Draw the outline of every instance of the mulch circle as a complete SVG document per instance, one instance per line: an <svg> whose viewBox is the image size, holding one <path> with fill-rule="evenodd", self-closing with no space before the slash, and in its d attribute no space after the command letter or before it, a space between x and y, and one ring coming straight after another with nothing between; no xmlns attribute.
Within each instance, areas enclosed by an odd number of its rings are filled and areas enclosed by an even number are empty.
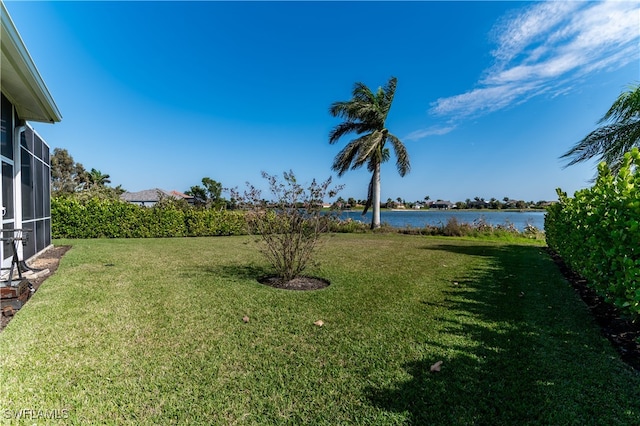
<svg viewBox="0 0 640 426"><path fill-rule="evenodd" d="M587 281L571 270L557 254L550 249L546 250L558 266L564 277L568 280L584 302L601 329L603 335L608 339L619 354L622 360L636 370L640 371L640 320L634 322L627 318L614 306L606 301L587 285Z"/></svg>
<svg viewBox="0 0 640 426"><path fill-rule="evenodd" d="M324 279L315 277L300 276L288 281L283 280L280 276L266 276L258 278L259 283L280 289L293 290L317 290L325 288L329 286L330 282Z"/></svg>

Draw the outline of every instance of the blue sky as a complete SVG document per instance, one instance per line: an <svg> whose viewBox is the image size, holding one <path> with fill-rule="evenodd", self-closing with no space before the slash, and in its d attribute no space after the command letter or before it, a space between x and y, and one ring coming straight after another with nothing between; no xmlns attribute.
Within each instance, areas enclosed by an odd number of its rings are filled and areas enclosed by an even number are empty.
<svg viewBox="0 0 640 426"><path fill-rule="evenodd" d="M66 148L77 162L111 175L112 184L134 191L158 187L184 191L207 175L228 187L243 187L246 181L262 186L261 170L275 175L292 169L302 182L334 176L334 182L346 185L341 196L365 199L369 176L366 169L351 171L339 179L331 169L332 160L349 138L329 146L328 133L339 121L327 113L331 102L349 99L355 82L361 81L374 90L395 75L399 84L386 127L406 144L411 160L411 172L401 179L392 160L382 167L382 199L401 197L413 201L428 197L456 201L474 197L554 200L557 186L570 193L590 185L596 162L564 168L559 156L596 127L597 122L620 93L640 81L640 2L89 2L4 2L64 117L61 123L33 125L52 147Z"/></svg>

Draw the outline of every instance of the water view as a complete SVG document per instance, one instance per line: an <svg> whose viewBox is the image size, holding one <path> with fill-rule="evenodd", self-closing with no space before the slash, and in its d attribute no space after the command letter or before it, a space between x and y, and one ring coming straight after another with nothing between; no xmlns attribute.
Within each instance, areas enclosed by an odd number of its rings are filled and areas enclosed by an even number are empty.
<svg viewBox="0 0 640 426"><path fill-rule="evenodd" d="M445 225L452 216L462 223L476 223L483 221L494 226L512 224L521 232L529 224L540 230L544 229L544 211L504 211L488 210L482 211L472 210L409 210L405 211L391 210L381 210L381 223L400 228L408 227L421 228L427 225L436 226ZM341 213L341 218L361 221L367 224L371 222L371 210L363 217L360 211L346 211Z"/></svg>

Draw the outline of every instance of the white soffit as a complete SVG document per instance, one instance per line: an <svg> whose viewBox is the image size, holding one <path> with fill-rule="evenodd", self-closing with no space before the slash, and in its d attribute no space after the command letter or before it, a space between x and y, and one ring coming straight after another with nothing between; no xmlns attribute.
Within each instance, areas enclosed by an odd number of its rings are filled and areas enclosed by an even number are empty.
<svg viewBox="0 0 640 426"><path fill-rule="evenodd" d="M0 1L1 24L0 41L1 50L0 65L0 80L2 93L9 99L16 108L20 118L27 121L48 122L59 122L62 118L61 114L44 82L5 7L4 3Z"/></svg>

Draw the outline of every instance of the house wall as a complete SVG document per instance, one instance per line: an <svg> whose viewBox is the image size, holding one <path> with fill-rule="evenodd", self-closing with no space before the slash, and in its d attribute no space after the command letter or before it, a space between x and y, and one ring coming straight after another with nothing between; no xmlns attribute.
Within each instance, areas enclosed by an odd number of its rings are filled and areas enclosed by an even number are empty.
<svg viewBox="0 0 640 426"><path fill-rule="evenodd" d="M50 149L44 140L26 123L18 118L12 103L2 94L0 111L1 121L1 139L0 154L2 178L0 182L0 200L3 208L2 229L29 229L25 234L28 238L25 244L18 245L25 260L33 256L48 247L51 243L50 178ZM13 253L9 242L4 242L0 247L0 257L3 261L3 267L7 266ZM6 237L10 234L3 231L2 236Z"/></svg>

